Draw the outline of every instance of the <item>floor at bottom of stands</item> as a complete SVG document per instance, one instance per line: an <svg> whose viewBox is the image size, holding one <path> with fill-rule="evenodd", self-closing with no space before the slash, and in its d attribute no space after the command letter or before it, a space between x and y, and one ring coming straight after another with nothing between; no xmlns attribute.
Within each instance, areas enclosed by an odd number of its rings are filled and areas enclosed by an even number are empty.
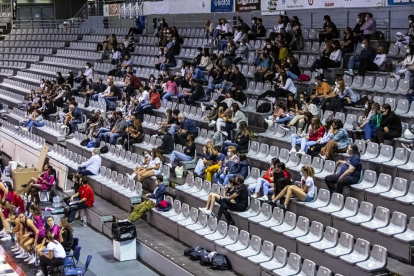
<svg viewBox="0 0 414 276"><path fill-rule="evenodd" d="M113 256L112 241L89 227L84 227L80 221L75 221L72 225L74 229L75 237L79 238L81 248L80 261L78 267L84 267L84 264L88 255L92 255L92 260L85 276L96 276L119 275L127 276L138 275L154 276L158 274L137 260L122 262L117 261ZM35 276L39 268L33 265L29 265L21 259L16 259L11 251L11 247L15 244L11 241L6 242L1 242L0 247L0 276ZM50 275L61 275L56 273Z"/></svg>

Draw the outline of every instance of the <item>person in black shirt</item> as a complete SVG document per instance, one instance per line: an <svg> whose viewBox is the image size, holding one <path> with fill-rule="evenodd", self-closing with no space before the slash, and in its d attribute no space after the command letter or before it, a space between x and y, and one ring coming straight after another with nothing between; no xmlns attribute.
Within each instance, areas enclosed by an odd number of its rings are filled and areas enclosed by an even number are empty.
<svg viewBox="0 0 414 276"><path fill-rule="evenodd" d="M264 26L262 24L262 18L258 18L256 22L256 32L252 26L252 28L253 34L248 33L250 34L248 36L249 40L252 39L254 39L258 37L265 37L266 35L266 30Z"/></svg>
<svg viewBox="0 0 414 276"><path fill-rule="evenodd" d="M170 48L169 51L167 47L164 47L164 52L166 52L165 58L165 62L160 65L160 70L163 71L167 71L169 67L174 67L176 66L176 62L174 53Z"/></svg>
<svg viewBox="0 0 414 276"><path fill-rule="evenodd" d="M70 85L70 88L74 87L73 86L74 77L72 72L69 72L69 74L67 78L66 76L65 82Z"/></svg>
<svg viewBox="0 0 414 276"><path fill-rule="evenodd" d="M361 13L357 15L357 23L354 28L353 33L354 37L358 35L362 35L363 34L363 30L361 30L362 25L365 23L365 14ZM355 41L355 45L357 42L358 41Z"/></svg>
<svg viewBox="0 0 414 276"><path fill-rule="evenodd" d="M175 163L179 161L190 161L194 159L195 155L195 147L194 136L192 135L187 135L187 143L185 147L184 146L183 151L182 153L178 151L174 150L171 154L169 160L170 158L170 163L166 165L172 168Z"/></svg>
<svg viewBox="0 0 414 276"><path fill-rule="evenodd" d="M193 59L194 63L196 64L200 64L202 56L202 50L204 50L200 47L199 46L196 50L196 55Z"/></svg>
<svg viewBox="0 0 414 276"><path fill-rule="evenodd" d="M57 111L56 107L54 103L49 96L48 98L47 96L45 104L45 109L42 111L41 112L45 120L45 118L47 115L56 113Z"/></svg>
<svg viewBox="0 0 414 276"><path fill-rule="evenodd" d="M62 76L61 72L56 72L56 78L57 76L56 80L58 84L62 84L66 81L65 80Z"/></svg>
<svg viewBox="0 0 414 276"><path fill-rule="evenodd" d="M187 105L193 105L198 101L205 96L205 94L203 86L194 79L191 79L191 92L189 93L184 93L183 96L185 97L183 97Z"/></svg>
<svg viewBox="0 0 414 276"><path fill-rule="evenodd" d="M94 99L96 102L97 98L97 95L105 91L107 87L103 82L101 78L99 78L97 82L98 83L92 83L92 85L88 88L90 88L85 94L86 99L86 103L89 105L90 98Z"/></svg>
<svg viewBox="0 0 414 276"><path fill-rule="evenodd" d="M160 134L162 135L162 142L161 146L158 147L158 151L162 154L170 154L173 152L174 148L174 140L172 134L167 131L167 127L166 126L162 126L160 130Z"/></svg>
<svg viewBox="0 0 414 276"><path fill-rule="evenodd" d="M232 146L236 147L237 151L247 152L248 150L249 143L250 137L246 122L240 122L240 126L239 128L240 130L238 135L235 139L235 143L229 142L224 142L222 149L222 153L227 154L228 148L228 147Z"/></svg>
<svg viewBox="0 0 414 276"><path fill-rule="evenodd" d="M134 40L134 39L132 36L129 40L129 44L128 44L127 48L130 53L133 53L135 49Z"/></svg>
<svg viewBox="0 0 414 276"><path fill-rule="evenodd" d="M170 50L173 54L175 56L180 54L180 45L176 36L173 36L172 38L172 42L171 42L172 44L170 48Z"/></svg>
<svg viewBox="0 0 414 276"><path fill-rule="evenodd" d="M246 31L244 32L249 32L251 29L243 20L239 18L238 21L237 26L240 27L240 30L244 29Z"/></svg>
<svg viewBox="0 0 414 276"><path fill-rule="evenodd" d="M376 141L381 147L383 144L385 139L388 139L387 140L401 137L402 132L402 128L401 121L400 117L395 114L392 110L390 105L388 104L383 104L381 110L382 114L382 118L380 124L381 125L377 128L376 135Z"/></svg>
<svg viewBox="0 0 414 276"><path fill-rule="evenodd" d="M69 134L71 134L77 131L77 124L83 123L82 122L82 115L80 111L73 105L70 105L69 108L70 115L72 119L71 118L69 125L68 123L69 130Z"/></svg>
<svg viewBox="0 0 414 276"><path fill-rule="evenodd" d="M227 198L222 198L217 202L221 205L217 214L212 214L218 219L216 220L221 220L222 215L224 214L229 225L234 225L234 222L228 210L239 212L247 211L246 210L248 207L248 192L246 186L244 183L244 176L238 175L235 180L235 192Z"/></svg>
<svg viewBox="0 0 414 276"><path fill-rule="evenodd" d="M108 84L111 88L110 89L110 94L106 96L102 96L105 100L107 108L110 106L112 102L116 102L119 98L120 99L121 94L120 89L116 86L114 84L111 80Z"/></svg>
<svg viewBox="0 0 414 276"><path fill-rule="evenodd" d="M247 82L245 77L240 71L238 66L234 65L233 68L234 79L233 84L235 86L240 86L243 90L247 89Z"/></svg>
<svg viewBox="0 0 414 276"><path fill-rule="evenodd" d="M80 82L78 87L76 89L72 89L72 93L76 95L80 92L84 92L86 91L87 81L86 77L83 73L80 78Z"/></svg>
<svg viewBox="0 0 414 276"><path fill-rule="evenodd" d="M323 28L322 30L319 30L319 42L325 42L325 40L331 40L338 37L338 31L336 26L331 20L330 16L326 15L325 15L323 19L324 19L324 23Z"/></svg>
<svg viewBox="0 0 414 276"><path fill-rule="evenodd" d="M67 217L61 217L60 220L60 225L59 240L66 252L70 252L71 248L72 250L73 238L73 229L69 222L67 221Z"/></svg>

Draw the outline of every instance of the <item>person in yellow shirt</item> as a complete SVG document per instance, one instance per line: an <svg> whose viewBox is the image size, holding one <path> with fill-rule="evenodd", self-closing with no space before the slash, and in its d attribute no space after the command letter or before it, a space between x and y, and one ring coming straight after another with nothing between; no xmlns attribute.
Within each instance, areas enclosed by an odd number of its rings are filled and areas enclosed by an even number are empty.
<svg viewBox="0 0 414 276"><path fill-rule="evenodd" d="M289 54L289 52L286 46L286 42L282 40L278 42L279 54L279 59L280 61L285 60L288 58Z"/></svg>
<svg viewBox="0 0 414 276"><path fill-rule="evenodd" d="M212 177L219 169L222 163L226 156L222 153L221 152L221 147L219 146L215 146L214 151L213 151L216 158L215 159L216 164L209 167L205 170L206 174L206 180L211 182L212 181Z"/></svg>
<svg viewBox="0 0 414 276"><path fill-rule="evenodd" d="M315 79L316 90L315 94L311 96L312 102L313 103L320 106L321 109L325 111L326 105L329 101L329 104L336 96L332 88L328 83L324 82L322 77L318 75Z"/></svg>

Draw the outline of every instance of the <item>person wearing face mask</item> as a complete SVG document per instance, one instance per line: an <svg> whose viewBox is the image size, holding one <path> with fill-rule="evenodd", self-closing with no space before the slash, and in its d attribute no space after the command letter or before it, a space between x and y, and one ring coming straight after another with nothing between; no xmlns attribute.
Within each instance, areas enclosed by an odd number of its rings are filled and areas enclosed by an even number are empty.
<svg viewBox="0 0 414 276"><path fill-rule="evenodd" d="M61 72L56 72L56 81L58 84L62 84L66 81L65 80L62 76Z"/></svg>
<svg viewBox="0 0 414 276"><path fill-rule="evenodd" d="M327 99L329 99L335 97L335 94L332 88L328 83L324 82L322 76L318 76L315 78L316 92L311 96L312 102L313 103L319 105L321 105Z"/></svg>
<svg viewBox="0 0 414 276"><path fill-rule="evenodd" d="M99 174L100 169L102 162L102 160L100 154L100 150L99 148L95 148L92 152L92 157L83 163L78 166L77 173L78 173L84 176L92 175L96 175Z"/></svg>
<svg viewBox="0 0 414 276"><path fill-rule="evenodd" d="M337 193L342 194L344 187L347 186L358 183L361 176L362 166L360 157L360 153L357 144L350 144L347 148L347 153L350 157L346 160L340 160L335 163L338 168L342 163L342 166L339 173L326 176L325 178L325 182L331 194L336 192Z"/></svg>
<svg viewBox="0 0 414 276"><path fill-rule="evenodd" d="M174 54L172 55L176 56L180 54L181 47L180 49L180 42L179 44L177 36L173 36L171 40L171 44L170 42L169 47L170 45L169 50Z"/></svg>
<svg viewBox="0 0 414 276"><path fill-rule="evenodd" d="M201 84L196 81L196 79L191 79L191 91L186 93L183 93L183 97L187 105L193 105L198 101L204 97L205 95L204 89Z"/></svg>
<svg viewBox="0 0 414 276"><path fill-rule="evenodd" d="M369 40L365 39L364 39L360 47L364 48L363 49L358 56L350 56L350 58L348 64L348 69L345 73L350 75L354 75L354 70L359 70L363 59L367 59L373 62L376 56L376 52L371 46L370 48L370 44Z"/></svg>
<svg viewBox="0 0 414 276"><path fill-rule="evenodd" d="M405 75L405 80L410 80L412 75L412 71L414 71L414 45L410 44L406 50L406 54L404 60L399 62L397 67L394 73L390 75L395 78L399 81L401 77L401 75ZM412 102L411 100L410 103Z"/></svg>
<svg viewBox="0 0 414 276"><path fill-rule="evenodd" d="M240 128L240 124L241 122L245 122L246 120L245 114L241 111L238 104L237 103L233 103L230 109L231 109L231 118L229 118L225 116L223 118L219 118L217 121L217 131L220 131L223 126L225 127L225 131L221 131L221 133L225 136L229 137L229 134L231 130Z"/></svg>
<svg viewBox="0 0 414 276"><path fill-rule="evenodd" d="M383 145L385 139L390 140L401 137L402 132L402 128L401 121L400 117L393 112L389 104L383 104L381 110L382 115L382 119L380 125L377 130L375 142L379 143L380 147Z"/></svg>
<svg viewBox="0 0 414 276"><path fill-rule="evenodd" d="M139 205L135 205L134 209L130 216L129 215L128 220L132 223L136 221L149 211L161 203L161 202L164 198L166 192L166 188L164 184L164 180L162 175L158 175L156 176L156 180L157 188L152 192L154 193L147 193L145 196L145 200L141 203Z"/></svg>
<svg viewBox="0 0 414 276"><path fill-rule="evenodd" d="M366 13L365 19L365 23L360 27L360 30L364 32L361 34L363 35L359 34L356 36L356 40L360 42L364 39L370 39L372 34L376 32L376 22L373 18L373 17L372 13Z"/></svg>
<svg viewBox="0 0 414 276"><path fill-rule="evenodd" d="M86 100L86 104L87 102L89 106L89 102L92 97L92 100L97 101L98 95L99 94L103 93L106 89L107 87L103 82L102 78L99 78L97 82L98 83L92 83L92 84L89 88L89 89L85 94Z"/></svg>
<svg viewBox="0 0 414 276"><path fill-rule="evenodd" d="M241 41L240 45L235 51L235 57L232 62L234 65L238 65L236 64L241 61L246 61L248 57L248 52L249 50L245 39L241 39Z"/></svg>
<svg viewBox="0 0 414 276"><path fill-rule="evenodd" d="M272 182L270 182L262 180L263 196L259 198L258 199L258 200L263 201L268 201L269 199L269 193L273 196L278 194L287 186L292 184L291 181L291 177L290 173L286 170L285 164L283 162L279 162L272 166L273 168L273 174L271 178ZM252 197L253 199L253 194Z"/></svg>
<svg viewBox="0 0 414 276"><path fill-rule="evenodd" d="M361 30L362 25L365 23L365 15L364 13L360 13L357 15L356 22L357 22L353 30L352 31L355 37L359 35L361 35L362 37L363 31L364 30ZM358 42L358 40L355 40L354 43L357 44Z"/></svg>
<svg viewBox="0 0 414 276"><path fill-rule="evenodd" d="M211 60L209 52L207 48L204 48L202 52L202 55L199 66L198 64L197 67L197 68L203 71L210 70L212 69L213 65L212 60Z"/></svg>
<svg viewBox="0 0 414 276"><path fill-rule="evenodd" d="M135 90L139 89L142 85L140 78L136 77L133 72L134 71L128 71L129 81L129 82L125 87L124 92L126 93L127 97L130 96L132 96L135 92Z"/></svg>
<svg viewBox="0 0 414 276"><path fill-rule="evenodd" d="M122 137L123 139L123 148L126 150L130 151L132 148L132 144L138 143L142 142L144 138L143 134L143 130L141 121L133 116L130 117L131 125L126 129L126 133L124 133Z"/></svg>
<svg viewBox="0 0 414 276"><path fill-rule="evenodd" d="M357 131L358 130L362 131L362 127L364 127L365 133L365 139L366 143L369 143L374 136L375 138L377 129L380 125L382 118L382 114L380 110L380 105L377 103L372 103L371 111L370 112L368 116L366 116L370 119L366 119L364 124L361 124L361 126L357 127Z"/></svg>
<svg viewBox="0 0 414 276"><path fill-rule="evenodd" d="M334 40L332 43L332 50L329 56L330 57L321 57L321 58L317 64L318 59L312 66L313 67L314 67L316 71L323 75L324 71L324 69L331 68L336 68L341 66L341 61L342 57L341 46L339 42L340 41ZM316 66L315 65L317 62Z"/></svg>
<svg viewBox="0 0 414 276"><path fill-rule="evenodd" d="M279 15L278 18L277 24L273 27L273 31L270 33L269 38L269 39L275 41L278 36L280 32L280 29L284 27L285 26L283 20L283 15Z"/></svg>
<svg viewBox="0 0 414 276"><path fill-rule="evenodd" d="M174 133L174 140L175 142L181 144L182 146L186 146L187 140L188 135L192 135L195 139L198 135L198 130L194 122L194 121L184 117L184 116L181 112L178 116L178 120L180 124L180 129L178 132Z"/></svg>
<svg viewBox="0 0 414 276"><path fill-rule="evenodd" d="M276 204L280 208L285 211L287 210L287 207L291 197L294 196L298 200L304 202L312 202L315 196L315 192L314 177L315 173L313 167L309 166L303 166L300 171L301 177L301 182L300 187L293 185L289 185L284 188L277 196L273 196L272 199ZM283 198L284 196L285 198L284 204L279 204L279 200Z"/></svg>
<svg viewBox="0 0 414 276"><path fill-rule="evenodd" d="M330 130L332 134L331 136L331 140L328 141L326 145L321 150L320 156L324 161L327 160L332 160L333 155L336 153L346 153L347 147L349 145L349 141L348 132L343 128L343 124L341 120L337 119L334 119Z"/></svg>
<svg viewBox="0 0 414 276"><path fill-rule="evenodd" d="M337 28L335 24L331 21L331 19L329 15L325 15L323 18L324 22L323 29L318 31L319 33L319 42L321 43L326 41L327 40L332 40L333 38L337 38L339 37L339 33Z"/></svg>
<svg viewBox="0 0 414 276"><path fill-rule="evenodd" d="M264 76L269 69L270 67L268 56L266 53L262 53L260 56L261 61L260 62L255 69L254 74L255 82L260 82L258 81L264 82L265 79Z"/></svg>
<svg viewBox="0 0 414 276"><path fill-rule="evenodd" d="M350 87L345 87L345 83L343 79L341 79L336 81L336 86L334 90L338 98L331 108L332 111L337 112L341 112L343 107L346 106L354 106L354 105L358 100L357 96Z"/></svg>
<svg viewBox="0 0 414 276"><path fill-rule="evenodd" d="M93 206L94 202L94 193L92 189L88 183L88 179L85 177L83 177L82 180L78 193L76 193L72 196L71 197L67 197L63 199L66 204L71 205L70 212L68 218L68 222L70 223L74 221L75 217L77 211L88 208ZM94 151L98 151L99 153L99 149L94 149Z"/></svg>
<svg viewBox="0 0 414 276"><path fill-rule="evenodd" d="M345 56L346 53L353 53L355 44L354 45L355 39L354 34L351 29L350 27L345 27L344 32L344 36L340 42L341 48L342 46L341 53L342 51L342 56Z"/></svg>
<svg viewBox="0 0 414 276"><path fill-rule="evenodd" d="M200 64L202 56L202 51L204 50L200 47L199 46L196 50L196 55L193 59L193 62L198 65L199 64Z"/></svg>
<svg viewBox="0 0 414 276"><path fill-rule="evenodd" d="M396 33L397 43L400 48L402 48L403 45L409 45L413 44L414 38L414 15L409 15L408 18L408 28L406 33L404 34L400 32L398 32Z"/></svg>
<svg viewBox="0 0 414 276"><path fill-rule="evenodd" d="M169 51L167 47L164 47L164 52L166 53L165 58L165 60L162 64L161 62L160 69L162 71L169 71L167 70L171 67L175 67L176 65L176 60L174 54L171 49Z"/></svg>
<svg viewBox="0 0 414 276"><path fill-rule="evenodd" d="M229 146L231 147L228 147L227 155L221 164L220 168L216 172L213 177L213 182L211 183L216 183L222 185L226 175L235 166L239 163L239 159L236 153L237 152L235 147L233 146Z"/></svg>
<svg viewBox="0 0 414 276"><path fill-rule="evenodd" d="M187 141L186 145L183 148L183 152L180 152L175 150L173 150L169 158L171 162L166 165L171 168L175 167L178 162L181 161L190 161L194 159L195 157L195 146L194 137L191 135L187 135L186 141Z"/></svg>
<svg viewBox="0 0 414 276"><path fill-rule="evenodd" d="M204 25L205 37L206 39L210 39L208 38L213 37L213 32L215 28L215 27L214 23L210 22L210 20L206 20Z"/></svg>
<svg viewBox="0 0 414 276"><path fill-rule="evenodd" d="M85 67L86 69L84 73L85 77L88 78L94 79L94 70L92 66L89 62L87 62Z"/></svg>
<svg viewBox="0 0 414 276"><path fill-rule="evenodd" d="M173 152L174 148L174 140L172 134L168 132L168 128L166 126L162 126L164 127L161 127L160 132L162 136L162 144L158 147L158 151L162 154L170 154Z"/></svg>
<svg viewBox="0 0 414 276"><path fill-rule="evenodd" d="M387 70L386 65L387 55L385 52L385 47L383 46L378 46L377 50L377 54L375 57L373 61L372 61L368 59L362 59L360 64L360 68L359 75L364 76L367 70L368 71L383 71Z"/></svg>
<svg viewBox="0 0 414 276"><path fill-rule="evenodd" d="M364 109L363 116L359 117L361 118L361 120L352 122L353 127L353 131L358 132L362 132L365 125L365 124L369 123L370 119L374 112L372 112L372 104L375 103L371 100L366 100L364 105L362 106L366 109Z"/></svg>

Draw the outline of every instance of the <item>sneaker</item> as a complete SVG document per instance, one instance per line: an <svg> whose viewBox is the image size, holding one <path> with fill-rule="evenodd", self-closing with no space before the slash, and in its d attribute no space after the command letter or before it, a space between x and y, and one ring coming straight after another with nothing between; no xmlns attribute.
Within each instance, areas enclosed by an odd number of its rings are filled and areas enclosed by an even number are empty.
<svg viewBox="0 0 414 276"><path fill-rule="evenodd" d="M326 160L326 157L324 155L320 154L319 153L320 158L324 161Z"/></svg>
<svg viewBox="0 0 414 276"><path fill-rule="evenodd" d="M201 109L204 113L206 109L206 108L203 104L202 102L201 104L200 107L201 105Z"/></svg>
<svg viewBox="0 0 414 276"><path fill-rule="evenodd" d="M214 120L210 122L209 127L211 127L215 125L216 123L216 121Z"/></svg>
<svg viewBox="0 0 414 276"><path fill-rule="evenodd" d="M208 210L206 210L203 212L207 215L211 216L212 215L212 211Z"/></svg>
<svg viewBox="0 0 414 276"><path fill-rule="evenodd" d="M15 257L18 259L24 259L28 257L27 253L25 252L24 254L20 254Z"/></svg>
<svg viewBox="0 0 414 276"><path fill-rule="evenodd" d="M400 79L400 75L395 73L391 73L391 77L395 78L398 82Z"/></svg>
<svg viewBox="0 0 414 276"><path fill-rule="evenodd" d="M273 120L264 119L264 121L268 124L268 128L269 127L273 125Z"/></svg>
<svg viewBox="0 0 414 276"><path fill-rule="evenodd" d="M354 73L352 69L347 70L349 71L345 71L345 74L352 75L353 77Z"/></svg>
<svg viewBox="0 0 414 276"><path fill-rule="evenodd" d="M268 201L269 200L267 195L265 195L259 198L258 199L258 200L263 201Z"/></svg>
<svg viewBox="0 0 414 276"><path fill-rule="evenodd" d="M28 263L29 264L34 264L36 262L36 258L37 257L33 256Z"/></svg>
<svg viewBox="0 0 414 276"><path fill-rule="evenodd" d="M289 131L289 127L288 127L285 125L281 125L280 128L282 128L284 130Z"/></svg>
<svg viewBox="0 0 414 276"><path fill-rule="evenodd" d="M259 196L256 194L255 194L251 195L252 200L253 199L255 199Z"/></svg>
<svg viewBox="0 0 414 276"><path fill-rule="evenodd" d="M412 148L411 144L405 143L400 144L409 152L412 152L413 148Z"/></svg>
<svg viewBox="0 0 414 276"><path fill-rule="evenodd" d="M126 173L126 175L131 181L133 179L131 175L128 173Z"/></svg>
<svg viewBox="0 0 414 276"><path fill-rule="evenodd" d="M168 167L172 168L172 164L170 163L166 164Z"/></svg>
<svg viewBox="0 0 414 276"><path fill-rule="evenodd" d="M41 270L35 275L38 276L44 276L43 272Z"/></svg>
<svg viewBox="0 0 414 276"><path fill-rule="evenodd" d="M298 154L305 155L306 153L302 150L301 149L298 153Z"/></svg>
<svg viewBox="0 0 414 276"><path fill-rule="evenodd" d="M6 236L1 239L1 241L6 241L11 240L11 236L7 234Z"/></svg>
<svg viewBox="0 0 414 276"><path fill-rule="evenodd" d="M16 250L14 254L16 255L20 255L24 253L23 248L21 247L17 250Z"/></svg>
<svg viewBox="0 0 414 276"><path fill-rule="evenodd" d="M25 260L24 258L24 262L28 262L33 258L30 254L26 255L28 256Z"/></svg>
<svg viewBox="0 0 414 276"><path fill-rule="evenodd" d="M228 133L225 131L221 131L221 132L224 136L228 137Z"/></svg>
<svg viewBox="0 0 414 276"><path fill-rule="evenodd" d="M406 69L402 69L397 72L400 74L405 74L406 73Z"/></svg>
<svg viewBox="0 0 414 276"><path fill-rule="evenodd" d="M292 153L296 153L297 152L295 148L292 148L289 153L292 154Z"/></svg>
<svg viewBox="0 0 414 276"><path fill-rule="evenodd" d="M122 145L117 145L115 146L121 150L123 149Z"/></svg>

